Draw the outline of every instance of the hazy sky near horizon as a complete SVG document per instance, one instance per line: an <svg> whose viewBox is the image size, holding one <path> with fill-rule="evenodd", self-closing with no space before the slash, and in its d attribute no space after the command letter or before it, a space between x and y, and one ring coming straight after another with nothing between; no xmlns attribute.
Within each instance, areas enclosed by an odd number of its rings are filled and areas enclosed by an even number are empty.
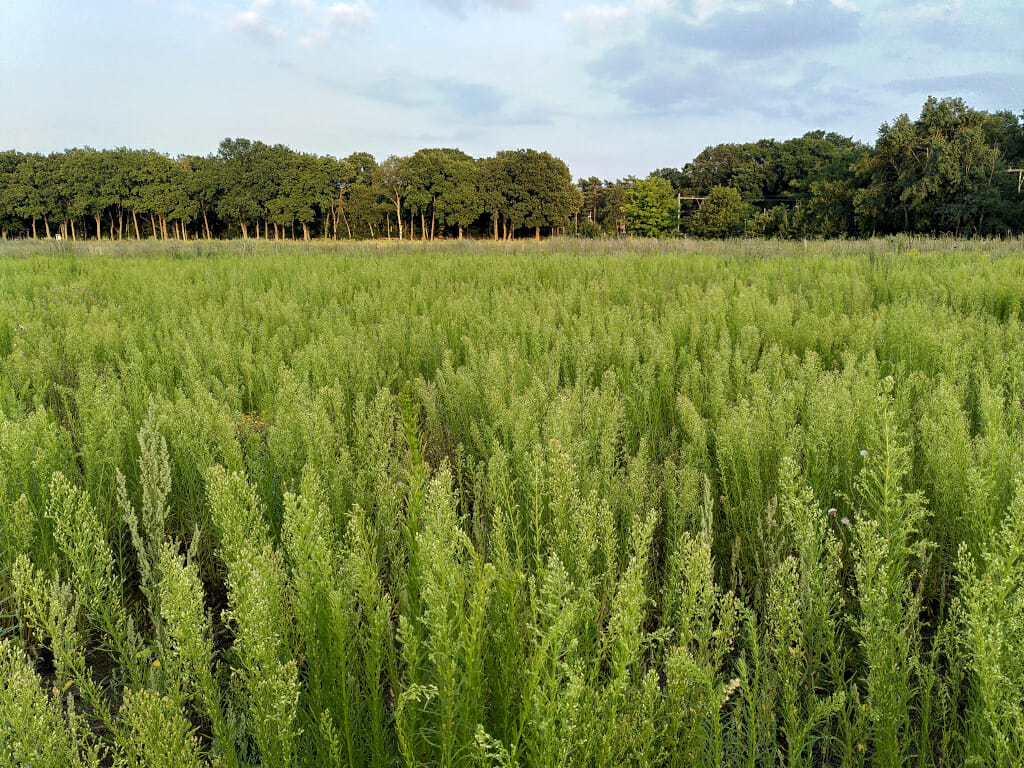
<svg viewBox="0 0 1024 768"><path fill-rule="evenodd" d="M212 154L222 138L242 136L336 157L367 150L379 158L431 146L456 146L478 157L521 146L547 150L567 161L574 175L613 178L683 165L709 144L795 136L820 128L873 143L880 124L904 112L916 117L926 96L961 96L976 109L1024 111L1024 19L1019 0L637 0L549 2L545 0L191 0L0 0L0 148L47 152L74 146L153 148L171 154Z"/></svg>

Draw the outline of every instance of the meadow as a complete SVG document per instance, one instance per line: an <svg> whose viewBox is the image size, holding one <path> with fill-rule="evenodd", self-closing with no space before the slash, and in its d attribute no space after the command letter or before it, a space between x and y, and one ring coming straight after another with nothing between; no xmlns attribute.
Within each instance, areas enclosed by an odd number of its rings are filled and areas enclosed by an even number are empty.
<svg viewBox="0 0 1024 768"><path fill-rule="evenodd" d="M0 248L0 766L531 766L854 766L1020 766L1024 736L1024 243L897 238L856 242L546 241L542 243L383 245L9 243Z"/></svg>

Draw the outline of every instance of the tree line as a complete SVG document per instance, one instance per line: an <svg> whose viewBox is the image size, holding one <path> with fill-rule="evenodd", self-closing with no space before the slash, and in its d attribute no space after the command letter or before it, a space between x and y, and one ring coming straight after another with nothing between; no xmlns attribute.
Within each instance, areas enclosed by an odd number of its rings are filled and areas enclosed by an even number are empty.
<svg viewBox="0 0 1024 768"><path fill-rule="evenodd" d="M48 155L0 152L0 228L4 237L58 237L72 239L179 238L364 238L433 239L442 235L461 238L467 230L506 239L529 233L534 237L566 230L571 216L578 210L580 194L565 163L546 152L524 149L498 152L494 156L477 160L456 149L422 149L407 157L391 156L379 163L368 153L355 153L342 159L298 152L287 147L240 138L223 140L214 155L172 157L152 150L76 148Z"/></svg>
<svg viewBox="0 0 1024 768"><path fill-rule="evenodd" d="M680 169L666 168L656 171L647 179L606 182L593 178L581 183L587 230L602 233L671 231L674 213L679 212L678 229L698 237L761 236L787 238L863 237L899 233L964 236L999 236L1024 233L1024 118L1009 111L988 112L971 108L961 98L927 99L917 120L905 114L881 125L874 147L834 133L817 130L787 141L765 140L741 144L727 143L709 147Z"/></svg>
<svg viewBox="0 0 1024 768"><path fill-rule="evenodd" d="M224 140L213 155L171 157L153 150L77 148L47 155L0 151L0 229L3 237L124 238L360 238L424 239L471 236L499 239L547 234L663 236L678 232L700 237L760 236L790 238L857 237L900 232L965 236L989 236L1024 233L1024 191L1021 186L1024 163L1024 115L971 109L961 98L927 99L917 120L905 114L881 126L874 147L831 132L814 131L797 138L710 146L681 168L661 168L644 179L573 179L564 161L533 148L505 151L478 160L457 149L422 149L409 156L391 156L379 163L371 154L357 152L343 158L310 154L242 138Z"/></svg>

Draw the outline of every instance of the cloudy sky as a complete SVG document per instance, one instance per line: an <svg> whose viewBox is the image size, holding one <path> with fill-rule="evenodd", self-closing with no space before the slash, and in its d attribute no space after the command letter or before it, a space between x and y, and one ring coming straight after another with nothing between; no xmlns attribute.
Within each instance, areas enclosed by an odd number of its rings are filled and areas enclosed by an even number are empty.
<svg viewBox="0 0 1024 768"><path fill-rule="evenodd" d="M171 153L211 153L224 136L243 136L323 154L406 154L426 146L456 146L478 157L515 146L545 149L567 160L575 176L619 177L685 163L708 144L772 137L787 138L821 127L872 143L880 123L904 112L917 115L926 96L960 95L976 108L1024 110L1024 19L1019 0L575 0L557 3L546 0L116 0L0 0L0 148L48 152L75 145L148 147Z"/></svg>

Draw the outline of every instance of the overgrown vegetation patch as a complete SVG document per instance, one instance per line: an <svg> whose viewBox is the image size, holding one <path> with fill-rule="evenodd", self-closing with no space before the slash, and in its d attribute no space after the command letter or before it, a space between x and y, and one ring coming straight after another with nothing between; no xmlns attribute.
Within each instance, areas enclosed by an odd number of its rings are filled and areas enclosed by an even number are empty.
<svg viewBox="0 0 1024 768"><path fill-rule="evenodd" d="M0 760L4 765L299 766L842 766L1017 765L1024 750L1024 490L1024 270L1019 243L900 240L816 244L558 241L516 246L304 247L224 243L157 247L14 245L0 252Z"/></svg>

